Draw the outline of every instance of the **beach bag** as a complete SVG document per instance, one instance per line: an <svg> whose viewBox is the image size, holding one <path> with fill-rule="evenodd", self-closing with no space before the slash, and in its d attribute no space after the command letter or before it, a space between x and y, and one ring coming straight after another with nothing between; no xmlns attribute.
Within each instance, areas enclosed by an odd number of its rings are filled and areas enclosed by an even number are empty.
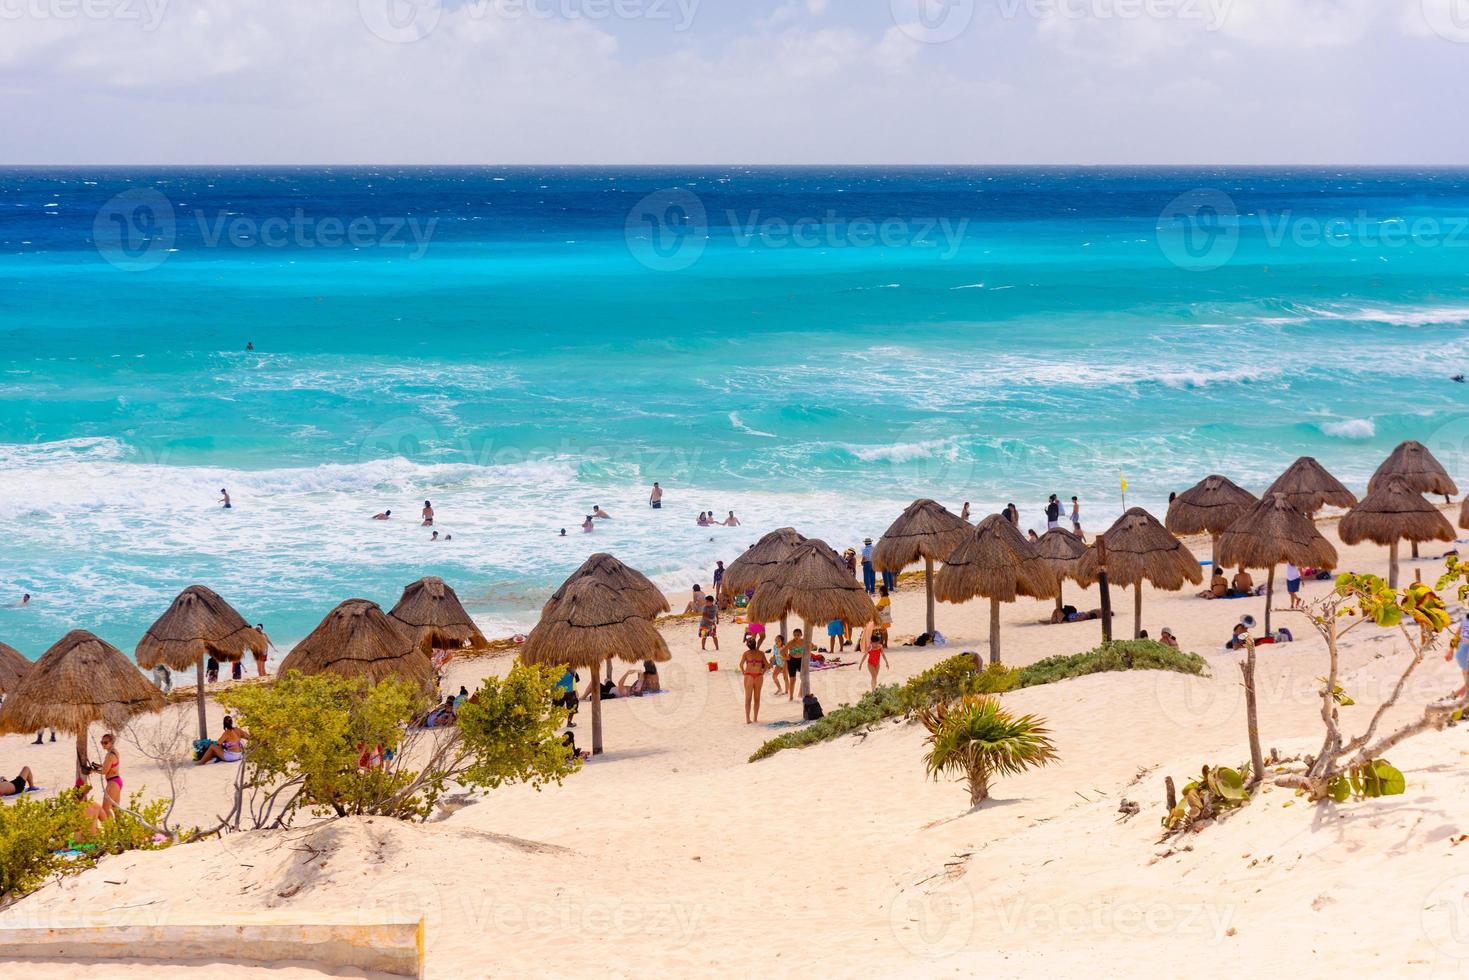
<svg viewBox="0 0 1469 980"><path fill-rule="evenodd" d="M930 634L925 632L914 639L913 645L919 647L925 647L931 642L931 638Z"/></svg>
<svg viewBox="0 0 1469 980"><path fill-rule="evenodd" d="M825 716L819 701L814 694L808 694L803 697L803 719L806 721L814 721L819 720Z"/></svg>
<svg viewBox="0 0 1469 980"><path fill-rule="evenodd" d="M193 759L197 762L210 747L216 743L213 739L206 738L194 740L193 744Z"/></svg>

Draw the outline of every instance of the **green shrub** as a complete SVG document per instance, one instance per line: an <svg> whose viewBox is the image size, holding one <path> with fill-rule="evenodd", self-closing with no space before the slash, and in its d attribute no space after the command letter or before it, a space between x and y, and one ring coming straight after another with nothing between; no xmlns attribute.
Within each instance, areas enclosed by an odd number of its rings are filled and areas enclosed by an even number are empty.
<svg viewBox="0 0 1469 980"><path fill-rule="evenodd" d="M92 865L93 859L86 854L79 858L69 858L57 853L68 850L70 843L85 835L87 806L78 792L70 791L49 799L37 800L23 796L0 807L0 901L10 901L39 887L54 876L76 873Z"/></svg>
<svg viewBox="0 0 1469 980"><path fill-rule="evenodd" d="M1207 675L1207 662L1197 654L1183 652L1151 640L1130 640L1107 643L1084 653L1051 657L1018 669L1015 687L1031 687L1101 672L1140 670L1164 670L1200 676Z"/></svg>
<svg viewBox="0 0 1469 980"><path fill-rule="evenodd" d="M906 682L900 690L905 713L911 713L971 695L1003 693L1016 685L1016 671L1001 664L993 664L982 670L977 670L976 658L970 654L960 654L943 660Z"/></svg>

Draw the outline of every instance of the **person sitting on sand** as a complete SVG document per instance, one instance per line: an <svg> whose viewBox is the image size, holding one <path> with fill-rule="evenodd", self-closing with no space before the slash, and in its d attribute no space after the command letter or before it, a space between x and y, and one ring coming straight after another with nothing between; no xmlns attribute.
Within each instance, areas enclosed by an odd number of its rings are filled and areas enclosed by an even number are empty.
<svg viewBox="0 0 1469 980"><path fill-rule="evenodd" d="M656 664L653 660L649 659L643 662L642 690L644 694L661 693L661 684Z"/></svg>
<svg viewBox="0 0 1469 980"><path fill-rule="evenodd" d="M213 762L235 763L242 760L244 743L250 736L245 730L236 727L232 717L226 716L223 720L223 730L219 739L209 745L196 763L201 766Z"/></svg>
<svg viewBox="0 0 1469 980"><path fill-rule="evenodd" d="M1226 598L1242 598L1254 595L1255 586L1252 577L1245 568L1241 567L1231 583L1231 588L1227 594Z"/></svg>
<svg viewBox="0 0 1469 980"><path fill-rule="evenodd" d="M598 519L610 519L610 515L598 505L594 505L591 517Z"/></svg>
<svg viewBox="0 0 1469 980"><path fill-rule="evenodd" d="M760 700L766 671L770 669L769 661L753 639L748 639L739 666L743 682L745 716L747 725L758 723Z"/></svg>
<svg viewBox="0 0 1469 980"><path fill-rule="evenodd" d="M1249 631L1247 626L1243 623L1238 623L1233 629L1231 638L1225 645L1226 649L1235 650L1244 648L1249 637Z"/></svg>
<svg viewBox="0 0 1469 980"><path fill-rule="evenodd" d="M605 701L618 697L617 686L610 680L600 680L594 675L583 694L581 699L585 701L593 699L594 693L600 687L600 699Z"/></svg>
<svg viewBox="0 0 1469 980"><path fill-rule="evenodd" d="M371 520L380 521L386 521L390 519L391 515L391 510L386 510L373 516Z"/></svg>
<svg viewBox="0 0 1469 980"><path fill-rule="evenodd" d="M1173 632L1170 627L1164 627L1161 632L1159 642L1164 645L1172 648L1176 650L1181 648Z"/></svg>
<svg viewBox="0 0 1469 980"><path fill-rule="evenodd" d="M0 797L16 796L25 793L34 786L32 771L27 766L23 766L18 775L7 781L0 780Z"/></svg>
<svg viewBox="0 0 1469 980"><path fill-rule="evenodd" d="M722 522L724 526L729 526L733 527L740 526L741 523L732 510L729 511L726 519Z"/></svg>
<svg viewBox="0 0 1469 980"><path fill-rule="evenodd" d="M1229 591L1229 583L1222 568L1215 567L1211 579L1209 588L1203 592L1199 593L1199 598L1212 599L1221 599L1226 597Z"/></svg>
<svg viewBox="0 0 1469 980"><path fill-rule="evenodd" d="M453 725L457 717L457 709L455 695L447 695L443 703L430 711L425 718L424 727L429 728L449 727Z"/></svg>
<svg viewBox="0 0 1469 980"><path fill-rule="evenodd" d="M1084 612L1069 604L1053 612L1048 623L1052 625L1067 623L1096 620L1100 619L1102 614L1100 609L1090 610Z"/></svg>
<svg viewBox="0 0 1469 980"><path fill-rule="evenodd" d="M640 697L645 692L643 671L639 669L635 669L626 671L616 683L617 697Z"/></svg>

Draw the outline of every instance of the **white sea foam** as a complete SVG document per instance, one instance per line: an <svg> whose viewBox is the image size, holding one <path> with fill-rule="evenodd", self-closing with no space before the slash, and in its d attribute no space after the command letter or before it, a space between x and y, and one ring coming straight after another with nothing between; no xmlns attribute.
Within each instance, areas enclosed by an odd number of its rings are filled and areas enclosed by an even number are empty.
<svg viewBox="0 0 1469 980"><path fill-rule="evenodd" d="M1374 438L1376 434L1375 423L1370 419L1351 419L1324 423L1319 426L1320 430L1326 435L1349 440L1368 440Z"/></svg>
<svg viewBox="0 0 1469 980"><path fill-rule="evenodd" d="M732 411L728 413L728 418L733 428L737 431L751 435L770 438L779 438L775 434L755 429L744 422L737 411Z"/></svg>
<svg viewBox="0 0 1469 980"><path fill-rule="evenodd" d="M958 450L953 438L937 439L887 445L846 445L842 447L860 461L867 462L878 462L901 463L929 457L955 458Z"/></svg>

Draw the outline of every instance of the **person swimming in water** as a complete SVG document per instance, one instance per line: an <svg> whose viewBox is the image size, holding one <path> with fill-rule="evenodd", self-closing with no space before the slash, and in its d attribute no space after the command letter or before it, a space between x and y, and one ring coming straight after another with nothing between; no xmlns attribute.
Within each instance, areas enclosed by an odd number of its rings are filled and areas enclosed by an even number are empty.
<svg viewBox="0 0 1469 980"><path fill-rule="evenodd" d="M232 501L227 489L221 487L221 502L224 509L232 509Z"/></svg>
<svg viewBox="0 0 1469 980"><path fill-rule="evenodd" d="M594 523L592 515L587 515L582 525L582 530L586 533L592 533L594 530Z"/></svg>
<svg viewBox="0 0 1469 980"><path fill-rule="evenodd" d="M599 506L601 505L594 505L591 517L598 519L610 519L610 515Z"/></svg>
<svg viewBox="0 0 1469 980"><path fill-rule="evenodd" d="M386 521L390 519L391 515L391 510L386 510L373 516L372 520L379 521Z"/></svg>
<svg viewBox="0 0 1469 980"><path fill-rule="evenodd" d="M422 512L422 526L431 527L434 523L434 511L430 501L425 500Z"/></svg>
<svg viewBox="0 0 1469 980"><path fill-rule="evenodd" d="M432 532L430 540L431 542L435 542L439 540L439 532L436 530Z"/></svg>

